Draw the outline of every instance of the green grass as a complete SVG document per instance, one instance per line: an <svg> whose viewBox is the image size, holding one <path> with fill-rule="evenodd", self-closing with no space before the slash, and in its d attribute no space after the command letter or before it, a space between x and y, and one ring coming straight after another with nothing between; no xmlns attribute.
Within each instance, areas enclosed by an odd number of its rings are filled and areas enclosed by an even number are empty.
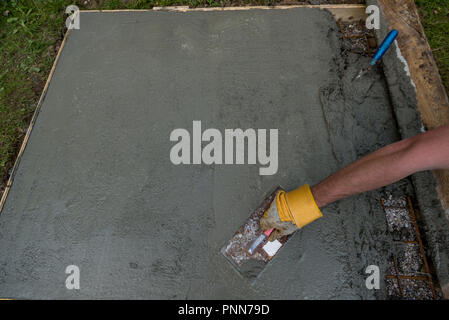
<svg viewBox="0 0 449 320"><path fill-rule="evenodd" d="M57 41L62 38L64 20L61 10L69 1L37 1L0 1L0 8L0 133L0 182L5 180L7 172L12 165L41 92L55 56Z"/></svg>
<svg viewBox="0 0 449 320"><path fill-rule="evenodd" d="M277 0L128 0L125 5L121 0L91 0L86 2L81 0L0 0L0 157L0 185L7 180L8 173L14 162L21 143L52 65L63 36L66 16L64 12L66 7L70 4L76 4L82 9L117 9L121 8L134 9L143 9L155 6L182 5L188 5L193 7L206 6L220 6L252 4L263 5L273 4ZM446 89L449 89L449 0L415 0L419 8L425 30L439 67Z"/></svg>
<svg viewBox="0 0 449 320"><path fill-rule="evenodd" d="M447 92L449 92L449 0L417 0L415 1L420 12L421 20L425 30L425 32L437 63Z"/></svg>

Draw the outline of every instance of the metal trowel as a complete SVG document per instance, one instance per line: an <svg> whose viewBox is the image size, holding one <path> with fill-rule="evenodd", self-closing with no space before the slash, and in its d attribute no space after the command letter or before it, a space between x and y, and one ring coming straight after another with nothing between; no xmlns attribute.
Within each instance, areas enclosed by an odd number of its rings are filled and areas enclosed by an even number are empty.
<svg viewBox="0 0 449 320"><path fill-rule="evenodd" d="M256 278L265 267L275 256L288 240L291 236L285 236L277 240L271 241L267 240L273 230L261 230L259 221L275 199L277 192L283 189L278 186L274 191L265 198L261 204L250 216L240 228L236 232L227 244L222 248L221 252L242 276L248 278Z"/></svg>

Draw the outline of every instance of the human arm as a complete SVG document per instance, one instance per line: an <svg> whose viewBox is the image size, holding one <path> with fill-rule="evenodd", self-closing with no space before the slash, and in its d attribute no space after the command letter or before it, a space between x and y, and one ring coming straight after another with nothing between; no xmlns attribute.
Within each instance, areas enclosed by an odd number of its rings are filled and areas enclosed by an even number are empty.
<svg viewBox="0 0 449 320"><path fill-rule="evenodd" d="M264 230L272 228L276 229L269 238L273 239L289 234L322 216L320 209L336 201L353 195L372 190L391 184L412 174L420 171L438 169L449 169L449 125L444 126L392 144L378 150L352 163L310 188L306 185L289 192L282 191L277 194L276 198L261 220L261 226Z"/></svg>
<svg viewBox="0 0 449 320"><path fill-rule="evenodd" d="M426 132L411 138L394 143L376 151L350 164L311 188L314 197L317 204L320 208L345 197L372 190L391 184L412 174L420 171L438 169L449 169L449 124L437 129Z"/></svg>

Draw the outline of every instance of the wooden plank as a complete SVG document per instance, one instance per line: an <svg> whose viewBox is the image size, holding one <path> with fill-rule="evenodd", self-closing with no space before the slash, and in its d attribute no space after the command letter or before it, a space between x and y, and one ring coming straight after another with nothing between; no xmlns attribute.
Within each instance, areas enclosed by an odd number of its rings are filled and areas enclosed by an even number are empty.
<svg viewBox="0 0 449 320"><path fill-rule="evenodd" d="M157 7L153 7L153 9L143 10L126 9L118 10L80 10L83 12L142 12L154 10L155 11L164 11L185 12L200 11L204 12L219 11L237 11L257 9L262 10L282 10L296 8L314 8L331 11L336 20L351 21L356 21L362 19L366 19L367 15L365 11L367 6L363 5L355 4L310 5L300 4L298 5L285 5L263 6L246 6L224 7L191 8L187 6L177 6Z"/></svg>
<svg viewBox="0 0 449 320"><path fill-rule="evenodd" d="M408 63L412 80L416 86L416 93L418 105L418 109L421 114L424 125L429 129L437 128L443 125L449 124L449 100L442 82L437 65L434 59L422 25L420 21L417 9L413 0L378 0L379 6L389 23L391 28L397 29L399 33L397 40L402 54ZM434 172L438 182L438 189L439 196L445 210L449 210L449 170L438 170Z"/></svg>
<svg viewBox="0 0 449 320"><path fill-rule="evenodd" d="M334 16L336 20L342 19L344 21L354 21L367 18L365 11L366 9L366 5L350 4L334 4L312 5L300 4L298 5L284 5L262 6L246 6L224 7L191 8L187 6L154 7L153 10L160 11L160 10L184 12L195 11L236 11L256 9L263 10L282 10L296 8L315 8L330 11Z"/></svg>

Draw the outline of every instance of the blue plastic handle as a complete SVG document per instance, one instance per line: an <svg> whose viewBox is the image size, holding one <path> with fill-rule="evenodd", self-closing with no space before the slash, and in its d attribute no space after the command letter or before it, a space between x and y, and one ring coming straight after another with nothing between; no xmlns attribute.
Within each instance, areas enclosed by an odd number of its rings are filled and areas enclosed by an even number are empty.
<svg viewBox="0 0 449 320"><path fill-rule="evenodd" d="M387 35L387 36L384 40L374 56L370 63L371 66L373 66L383 57L390 47L398 35L398 30L394 29Z"/></svg>

